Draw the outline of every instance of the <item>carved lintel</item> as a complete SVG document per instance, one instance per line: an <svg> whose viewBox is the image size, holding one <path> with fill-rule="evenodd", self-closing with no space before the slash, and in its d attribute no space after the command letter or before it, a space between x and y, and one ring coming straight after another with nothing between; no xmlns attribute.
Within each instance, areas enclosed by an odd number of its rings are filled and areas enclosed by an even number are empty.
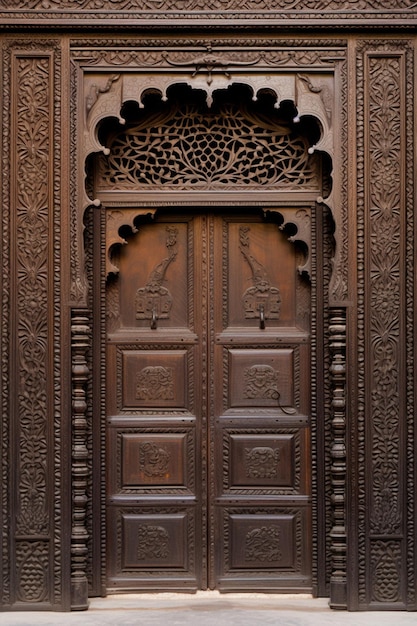
<svg viewBox="0 0 417 626"><path fill-rule="evenodd" d="M207 52L190 60L177 62L170 59L168 52L163 52L162 57L168 64L174 67L194 67L195 69L192 75L194 77L200 72L205 72L206 74L207 85L210 86L213 81L213 71L217 69L224 73L225 76L229 78L231 74L226 70L231 67L246 67L258 64L265 54L261 51L255 58L250 61L238 61L234 59L228 58L218 54L213 54L210 43L207 47Z"/></svg>
<svg viewBox="0 0 417 626"><path fill-rule="evenodd" d="M87 492L89 472L88 462L87 435L87 420L86 416L87 404L86 391L89 373L86 359L90 344L90 333L89 320L85 311L74 311L71 326L72 346L72 512L71 549L71 610L84 610L88 608L87 549L88 534L86 526L87 500Z"/></svg>
<svg viewBox="0 0 417 626"><path fill-rule="evenodd" d="M346 525L346 383L346 311L342 308L333 308L330 315L329 332L329 340L331 355L330 373L331 377L332 401L331 405L332 415L331 477L333 522L330 534L331 546L330 607L337 609L347 609L347 548Z"/></svg>

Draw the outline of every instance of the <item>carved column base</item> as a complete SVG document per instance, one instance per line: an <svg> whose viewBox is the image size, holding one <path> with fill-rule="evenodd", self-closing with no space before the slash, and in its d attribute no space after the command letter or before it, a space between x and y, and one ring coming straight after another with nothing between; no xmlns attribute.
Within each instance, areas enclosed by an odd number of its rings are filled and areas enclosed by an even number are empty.
<svg viewBox="0 0 417 626"><path fill-rule="evenodd" d="M341 581L337 582L334 581L330 583L330 595L329 608L337 610L347 610L347 595L346 582Z"/></svg>
<svg viewBox="0 0 417 626"><path fill-rule="evenodd" d="M335 569L332 573L330 581L330 599L329 604L330 608L338 610L347 610L347 584L345 567L346 559L346 532L344 527L334 527L330 535L332 543L331 549L332 555L332 560Z"/></svg>
<svg viewBox="0 0 417 626"><path fill-rule="evenodd" d="M88 600L88 583L87 578L71 580L71 610L76 611L87 610L89 605Z"/></svg>

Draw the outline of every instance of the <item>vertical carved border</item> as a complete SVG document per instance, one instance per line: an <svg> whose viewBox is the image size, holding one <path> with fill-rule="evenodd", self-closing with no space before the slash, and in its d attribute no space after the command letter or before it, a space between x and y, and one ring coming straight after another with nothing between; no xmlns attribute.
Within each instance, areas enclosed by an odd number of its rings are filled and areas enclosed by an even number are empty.
<svg viewBox="0 0 417 626"><path fill-rule="evenodd" d="M417 432L415 422L416 398L416 343L415 339L416 319L416 252L415 247L417 222L415 217L417 204L416 193L416 98L415 94L416 66L417 58L415 53L417 44L415 39L413 48L412 44L407 44L405 54L405 73L406 85L405 89L406 107L405 152L406 156L405 181L406 223L406 248L405 252L406 260L406 349L407 387L406 394L407 428L406 462L407 492L407 609L417 611L417 535L416 522L417 500Z"/></svg>
<svg viewBox="0 0 417 626"><path fill-rule="evenodd" d="M1 405L1 481L0 485L1 501L1 521L0 530L2 541L1 580L0 588L1 604L8 607L11 603L10 592L10 561L11 557L10 550L12 530L9 521L11 517L11 495L10 491L12 459L10 445L10 422L8 418L10 397L10 347L9 343L10 329L10 197L10 150L9 145L11 133L10 122L11 90L11 52L9 46L4 45L2 52L2 94L3 98L2 117L2 205L1 210L2 237L1 312L1 366L2 370L1 379L2 396Z"/></svg>
<svg viewBox="0 0 417 626"><path fill-rule="evenodd" d="M38 608L55 608L64 604L62 561L62 508L60 495L62 487L61 452L61 436L62 424L60 387L61 367L60 338L60 283L59 279L60 247L59 215L54 210L60 199L60 72L61 60L59 44L55 41L6 40L3 45L3 168L4 175L2 218L3 233L2 346L2 406L3 410L2 441L7 447L3 451L4 516L8 521L6 556L3 562L2 603L6 606L32 605Z"/></svg>
<svg viewBox="0 0 417 626"><path fill-rule="evenodd" d="M70 140L70 152L69 156L70 164L70 213L71 217L70 224L70 255L71 259L70 278L71 282L70 289L70 301L76 307L85 306L88 298L88 287L85 274L85 252L82 244L83 240L82 234L84 230L83 218L79 206L84 197L81 181L84 181L84 171L79 171L79 144L80 130L83 124L82 112L83 108L79 102L79 82L81 71L75 62L71 60L70 65L69 76L71 100L70 105L70 123L71 127Z"/></svg>
<svg viewBox="0 0 417 626"><path fill-rule="evenodd" d="M409 602L414 602L414 502L413 481L414 455L413 396L411 392L412 350L413 255L410 245L413 229L412 171L413 154L410 146L412 129L410 86L412 82L411 47L404 41L372 41L359 43L357 57L358 109L364 113L359 116L358 133L358 202L359 282L365 297L359 302L358 319L359 358L358 451L360 460L358 492L359 608L406 608Z"/></svg>

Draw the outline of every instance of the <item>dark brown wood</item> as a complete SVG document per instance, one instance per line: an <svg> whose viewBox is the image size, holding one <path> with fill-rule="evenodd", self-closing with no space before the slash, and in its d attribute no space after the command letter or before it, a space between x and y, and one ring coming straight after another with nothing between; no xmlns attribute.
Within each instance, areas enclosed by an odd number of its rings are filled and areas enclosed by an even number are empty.
<svg viewBox="0 0 417 626"><path fill-rule="evenodd" d="M84 311L75 311L71 322L72 345L72 383L73 387L72 402L73 419L72 424L73 433L72 460L72 483L73 487L71 545L71 610L84 610L88 608L87 556L88 552L87 542L88 536L86 525L87 493L89 470L88 466L87 429L86 411L87 407L86 397L89 372L86 356L91 344L91 334L89 320Z"/></svg>
<svg viewBox="0 0 417 626"><path fill-rule="evenodd" d="M388 0L361 0L355 9L340 8L339 1L248 0L244 14L239 0L170 2L103 0L98 14L95 0L51 2L47 10L42 0L0 0L2 63L2 279L1 537L0 600L1 609L70 609L87 607L87 594L104 594L114 580L116 589L150 588L156 578L164 589L311 589L320 595L329 594L332 608L416 610L415 257L415 2L400 0L394 10ZM131 121L117 123L131 107L145 123L132 145L123 134ZM285 380L277 398L256 396L277 371ZM281 285L281 269L289 277L288 259L311 279L296 276L295 291ZM258 268L268 273L268 297L259 308ZM305 223L298 209L309 210L316 204L318 232ZM311 311L311 323L291 320L290 309ZM222 178L215 156L217 150L228 159L227 175ZM173 166L168 172L155 163L166 148ZM192 117L198 141L181 131ZM298 389L297 414L285 413ZM98 176L89 175L93 160L101 163ZM286 539L295 527L295 554ZM278 121L281 99L288 117ZM104 544L108 528L117 540ZM144 272L134 289L135 271ZM207 142L215 125L217 141ZM182 236L181 247L168 241Z"/></svg>
<svg viewBox="0 0 417 626"><path fill-rule="evenodd" d="M107 400L108 422L108 498L107 507L108 585L110 589L190 589L311 591L311 521L309 423L309 284L298 275L296 249L275 224L247 211L244 218L229 214L192 214L177 218L157 215L153 224L142 225L120 254L116 293L109 301L108 370ZM264 322L259 318L263 306Z"/></svg>
<svg viewBox="0 0 417 626"><path fill-rule="evenodd" d="M347 609L346 538L346 529L345 525L346 515L346 396L346 317L345 310L332 308L330 314L329 334L330 338L330 348L332 357L330 369L332 377L332 387L333 391L332 404L332 434L333 438L331 450L332 464L331 468L332 488L333 522L331 531L332 569L330 582L331 590L331 607L337 609Z"/></svg>

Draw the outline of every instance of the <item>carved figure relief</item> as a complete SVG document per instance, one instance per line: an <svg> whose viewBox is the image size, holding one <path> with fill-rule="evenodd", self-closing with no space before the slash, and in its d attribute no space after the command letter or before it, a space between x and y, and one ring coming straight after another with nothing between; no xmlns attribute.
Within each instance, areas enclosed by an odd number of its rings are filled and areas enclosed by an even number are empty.
<svg viewBox="0 0 417 626"><path fill-rule="evenodd" d="M177 255L177 240L178 228L167 226L166 230L168 234L166 244L168 251L168 256L161 261L153 270L146 285L138 289L136 295L136 319L140 320L147 319L151 320L156 324L157 319L169 319L169 315L172 307L172 297L168 289L162 285L168 267L175 259Z"/></svg>
<svg viewBox="0 0 417 626"><path fill-rule="evenodd" d="M263 265L250 254L249 249L250 243L248 234L251 228L242 225L239 230L240 236L240 250L250 267L252 274L252 278L253 286L248 288L245 292L242 299L246 319L250 319L259 318L261 309L266 319L279 319L280 314L281 298L279 289L270 285L266 270Z"/></svg>
<svg viewBox="0 0 417 626"><path fill-rule="evenodd" d="M171 456L170 452L165 448L158 447L155 443L149 442L142 442L139 447L139 465L142 472L148 477L157 476L164 476L167 474L168 466Z"/></svg>
<svg viewBox="0 0 417 626"><path fill-rule="evenodd" d="M170 400L174 399L173 368L169 368L161 366L147 366L136 374L136 400Z"/></svg>
<svg viewBox="0 0 417 626"><path fill-rule="evenodd" d="M280 529L276 526L265 526L253 529L246 534L245 543L245 561L259 561L267 563L280 561L282 557L282 553L280 547Z"/></svg>
<svg viewBox="0 0 417 626"><path fill-rule="evenodd" d="M279 399L280 395L278 388L278 376L279 372L270 366L261 364L259 365L255 365L245 369L244 376L245 380L244 397L248 399L260 398L263 399Z"/></svg>
<svg viewBox="0 0 417 626"><path fill-rule="evenodd" d="M242 104L221 103L218 111L202 111L198 105L175 105L167 112L147 114L139 124L108 138L107 143L111 154L98 156L98 188L104 190L142 189L156 186L178 190L191 188L201 190L241 188L280 187L287 189L320 189L318 161L315 156L309 154L306 140L292 131L287 123L275 121L249 110Z"/></svg>
<svg viewBox="0 0 417 626"><path fill-rule="evenodd" d="M167 530L161 526L145 525L140 525L138 529L138 539L137 556L138 560L155 559L165 559L169 553L168 541L169 537Z"/></svg>
<svg viewBox="0 0 417 626"><path fill-rule="evenodd" d="M279 448L273 448L265 446L260 446L252 448L245 448L245 469L247 478L275 478L278 473L278 465L280 458L280 452Z"/></svg>

